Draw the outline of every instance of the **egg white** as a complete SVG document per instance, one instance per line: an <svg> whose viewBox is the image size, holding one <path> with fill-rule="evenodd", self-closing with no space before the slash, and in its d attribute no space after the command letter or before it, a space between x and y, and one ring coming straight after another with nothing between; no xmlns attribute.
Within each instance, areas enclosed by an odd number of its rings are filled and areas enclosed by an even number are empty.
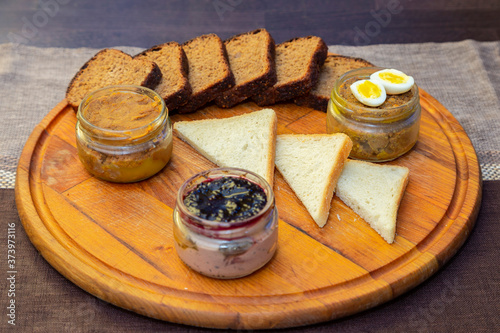
<svg viewBox="0 0 500 333"><path fill-rule="evenodd" d="M356 99L365 105L375 107L383 104L386 99L386 92L384 86L379 83L380 82L369 80L360 80L351 84L350 88L352 92ZM373 94L369 96L366 96L360 92L360 85L364 84L367 81L369 81L375 85L380 89L380 94Z"/></svg>
<svg viewBox="0 0 500 333"><path fill-rule="evenodd" d="M387 94L401 94L406 92L410 90L414 84L414 80L412 76L409 76L402 72L398 70L394 69L385 69L376 72L370 75L370 80L378 82L383 85L385 89ZM402 81L400 82L391 82L382 78L383 74L392 74Z"/></svg>

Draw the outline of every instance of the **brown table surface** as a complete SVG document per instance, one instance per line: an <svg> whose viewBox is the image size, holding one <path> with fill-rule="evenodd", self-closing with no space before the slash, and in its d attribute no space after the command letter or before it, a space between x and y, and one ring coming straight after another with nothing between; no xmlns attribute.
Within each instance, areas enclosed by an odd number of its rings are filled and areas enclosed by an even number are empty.
<svg viewBox="0 0 500 333"><path fill-rule="evenodd" d="M30 45L44 47L90 47L99 48L120 45L147 47L168 40L184 41L204 33L213 32L223 38L264 26L279 43L292 37L311 34L321 36L328 45L337 44L354 45L459 41L466 39L481 41L500 41L500 2L496 0L475 1L471 0L438 1L384 0L338 1L251 1L247 0L167 1L141 1L3 0L0 4L0 43L17 41ZM500 246L498 240L500 236L500 180L483 181L483 200L474 230L458 253L438 272L416 288L388 303L344 319L303 327L283 330L289 332L312 332L351 331L382 332L386 331L409 332L500 332ZM0 298L1 310L0 331L8 329L26 332L203 332L212 330L168 323L144 317L103 302L74 285L49 266L29 241L20 223L15 204L13 189L0 189L0 220L3 231L0 235L1 273L4 283L0 284ZM16 326L8 325L9 287L7 260L8 226L15 225L16 248L17 268L15 288L16 310ZM379 22L374 28L370 33L368 22Z"/></svg>

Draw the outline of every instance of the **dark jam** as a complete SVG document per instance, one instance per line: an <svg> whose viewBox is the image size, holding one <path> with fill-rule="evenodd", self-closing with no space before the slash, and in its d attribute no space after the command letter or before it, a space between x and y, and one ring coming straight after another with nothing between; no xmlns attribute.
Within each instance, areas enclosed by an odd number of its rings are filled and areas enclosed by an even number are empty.
<svg viewBox="0 0 500 333"><path fill-rule="evenodd" d="M230 177L222 177L214 179L209 179L197 185L184 199L184 204L189 212L201 218L212 221L223 222L233 222L249 218L259 213L265 206L267 202L267 197L262 187L244 178Z"/></svg>

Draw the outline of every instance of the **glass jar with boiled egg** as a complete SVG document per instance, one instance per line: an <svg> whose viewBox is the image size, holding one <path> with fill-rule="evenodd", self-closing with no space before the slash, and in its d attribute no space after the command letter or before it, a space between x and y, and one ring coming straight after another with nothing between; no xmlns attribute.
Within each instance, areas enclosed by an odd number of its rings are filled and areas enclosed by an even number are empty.
<svg viewBox="0 0 500 333"><path fill-rule="evenodd" d="M393 160L408 152L414 146L418 139L421 111L418 87L414 82L413 78L396 69L386 69L375 67L365 67L347 72L337 80L332 90L327 112L327 133L346 133L354 143L350 154L350 158L374 162L381 162Z"/></svg>

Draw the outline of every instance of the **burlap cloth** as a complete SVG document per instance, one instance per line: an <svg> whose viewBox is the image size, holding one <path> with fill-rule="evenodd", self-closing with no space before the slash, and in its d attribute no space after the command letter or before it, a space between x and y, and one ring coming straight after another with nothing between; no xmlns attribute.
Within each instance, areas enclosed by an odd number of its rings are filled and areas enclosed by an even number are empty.
<svg viewBox="0 0 500 333"><path fill-rule="evenodd" d="M4 282L0 285L2 312L0 331L43 332L204 332L208 330L150 319L110 305L84 292L63 277L38 254L22 229L15 206L13 186L17 161L24 144L33 128L63 97L68 82L81 65L98 50L92 49L74 49L38 48L20 45L0 44L0 221L4 231L0 236L0 247L4 256L1 266ZM478 332L498 332L500 328L499 306L500 284L498 269L499 206L497 200L500 194L499 181L484 182L483 201L476 226L464 246L443 269L417 288L384 305L348 318L306 327L284 330L280 332L329 332L333 330L345 332ZM477 151L485 180L499 179L500 157L500 67L499 42L482 43L471 41L435 44L379 45L361 47L331 46L332 52L361 57L381 66L395 67L413 75L420 86L440 101L460 122L470 137ZM17 326L8 325L6 313L9 286L7 279L7 225L16 225L16 302ZM124 51L134 54L141 49L122 47Z"/></svg>

